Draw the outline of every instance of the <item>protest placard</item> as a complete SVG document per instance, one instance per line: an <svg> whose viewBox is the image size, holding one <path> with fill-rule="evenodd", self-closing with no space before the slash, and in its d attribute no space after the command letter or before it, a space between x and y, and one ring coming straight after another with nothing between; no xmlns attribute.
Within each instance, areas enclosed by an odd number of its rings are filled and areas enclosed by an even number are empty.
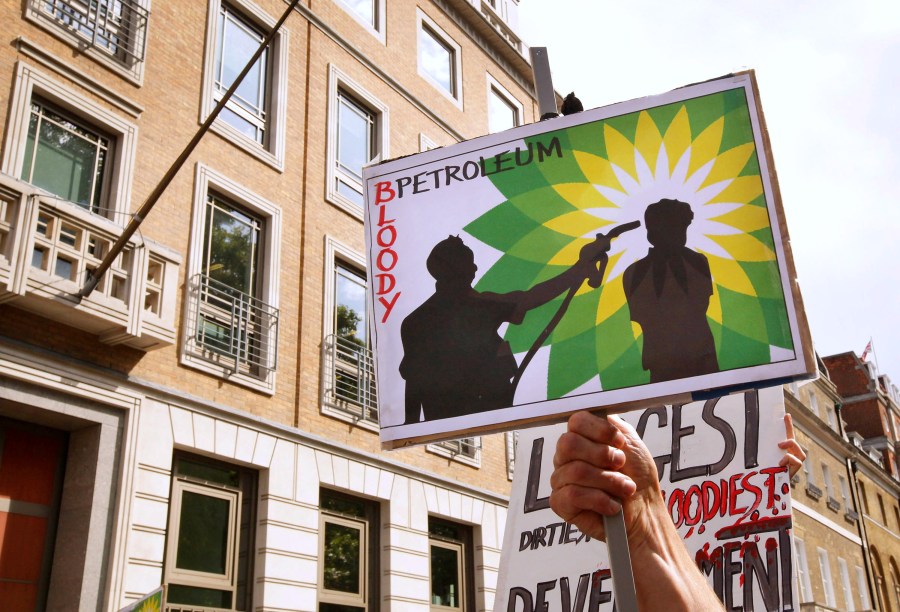
<svg viewBox="0 0 900 612"><path fill-rule="evenodd" d="M785 438L783 397L780 386L681 405L657 407L620 414L623 419L634 425L653 454L670 515L688 550L728 609L741 609L745 612L800 609L793 585L790 489L787 468L777 466L784 453L776 445ZM604 612L613 610L614 596L606 544L580 533L576 526L562 520L549 507L550 484L556 441L565 430L565 423L518 432L515 476L504 538L494 612Z"/></svg>
<svg viewBox="0 0 900 612"><path fill-rule="evenodd" d="M382 442L389 447L500 430L555 419L583 408L631 409L666 402L686 402L702 393L812 375L815 368L753 74L743 73L679 89L672 92L561 117L365 168L367 251L372 339L376 353L377 389Z"/></svg>

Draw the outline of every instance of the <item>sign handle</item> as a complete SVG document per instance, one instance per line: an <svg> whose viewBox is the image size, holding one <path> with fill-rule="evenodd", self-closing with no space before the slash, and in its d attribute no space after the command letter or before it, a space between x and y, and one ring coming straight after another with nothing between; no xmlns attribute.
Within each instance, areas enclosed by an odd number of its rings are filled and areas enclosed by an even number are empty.
<svg viewBox="0 0 900 612"><path fill-rule="evenodd" d="M604 515L604 525L615 599L615 607L620 612L638 612L638 607L632 567L623 512L621 508L615 515L609 516ZM606 415L600 415L602 419L606 419Z"/></svg>
<svg viewBox="0 0 900 612"><path fill-rule="evenodd" d="M621 510L615 515L610 517L604 516L604 522L617 611L622 612L638 612L637 600L623 514ZM548 55L546 47L531 47L530 52L532 67L541 119L557 116L556 98L552 83ZM623 228L622 232L633 227Z"/></svg>

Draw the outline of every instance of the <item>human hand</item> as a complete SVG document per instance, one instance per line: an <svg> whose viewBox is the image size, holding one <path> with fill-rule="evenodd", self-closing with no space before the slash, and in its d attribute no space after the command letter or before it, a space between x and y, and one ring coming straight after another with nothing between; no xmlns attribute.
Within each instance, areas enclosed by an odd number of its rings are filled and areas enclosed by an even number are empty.
<svg viewBox="0 0 900 612"><path fill-rule="evenodd" d="M632 426L615 416L605 419L587 412L580 412L570 416L567 432L560 437L554 458L554 470L550 480L551 485L550 506L561 518L576 525L581 532L605 541L603 517L613 515L622 508L630 544L638 544L653 532L652 519L658 518L649 510L665 510L655 465L651 454Z"/></svg>
<svg viewBox="0 0 900 612"><path fill-rule="evenodd" d="M806 457L806 454L794 437L794 433L791 414L786 413L784 416L784 421L787 439L779 443L778 447L786 452L779 463L779 466L787 466L791 478L797 473Z"/></svg>

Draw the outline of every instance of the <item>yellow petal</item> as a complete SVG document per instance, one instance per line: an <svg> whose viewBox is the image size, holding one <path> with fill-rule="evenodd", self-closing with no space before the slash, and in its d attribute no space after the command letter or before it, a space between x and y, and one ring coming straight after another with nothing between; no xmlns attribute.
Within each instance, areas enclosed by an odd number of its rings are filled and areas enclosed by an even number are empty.
<svg viewBox="0 0 900 612"><path fill-rule="evenodd" d="M745 233L749 233L761 229L770 227L770 223L767 209L758 206L744 205L732 211L717 217L710 218L711 221L716 221L733 227Z"/></svg>
<svg viewBox="0 0 900 612"><path fill-rule="evenodd" d="M567 213L554 218L547 221L544 226L561 234L574 237L581 237L590 232L597 233L601 227L611 224L611 221L599 219L597 216L579 210Z"/></svg>
<svg viewBox="0 0 900 612"><path fill-rule="evenodd" d="M596 323L598 325L605 321L619 310L626 302L623 284L620 277L603 286L597 310ZM611 260L609 265L612 266L615 262Z"/></svg>
<svg viewBox="0 0 900 612"><path fill-rule="evenodd" d="M547 263L548 266L570 266L577 262L581 248L591 241L588 239L575 239L568 243L555 254Z"/></svg>
<svg viewBox="0 0 900 612"><path fill-rule="evenodd" d="M724 118L720 117L703 131L691 144L691 158L688 172L688 176L692 175L701 167L716 157L719 151L724 127Z"/></svg>
<svg viewBox="0 0 900 612"><path fill-rule="evenodd" d="M579 209L613 207L617 206L605 197L590 183L566 183L564 184L557 184L553 186L556 192L569 203Z"/></svg>
<svg viewBox="0 0 900 612"><path fill-rule="evenodd" d="M655 172L656 168L657 160L662 142L662 137L656 124L646 111L642 111L639 115L635 139L635 147L651 170Z"/></svg>
<svg viewBox="0 0 900 612"><path fill-rule="evenodd" d="M623 170L636 180L636 171L634 155L634 145L629 141L619 132L606 123L604 126L604 137L609 161Z"/></svg>
<svg viewBox="0 0 900 612"><path fill-rule="evenodd" d="M734 177L729 185L715 197L711 199L709 203L749 203L763 193L763 187L759 175L753 176L744 176Z"/></svg>
<svg viewBox="0 0 900 612"><path fill-rule="evenodd" d="M702 185L706 186L738 176L755 150L754 143L747 143L735 147L718 155L715 160L714 166Z"/></svg>
<svg viewBox="0 0 900 612"><path fill-rule="evenodd" d="M642 333L642 327L637 323L632 321L631 325L632 329L632 333L635 340L639 339Z"/></svg>
<svg viewBox="0 0 900 612"><path fill-rule="evenodd" d="M691 134L689 118L685 107L682 106L669 126L663 140L669 160L669 173L672 174L677 163L681 158L691 143Z"/></svg>
<svg viewBox="0 0 900 612"><path fill-rule="evenodd" d="M756 296L752 283L742 268L736 261L708 255L710 267L714 283L733 291L746 295ZM715 320L721 320L721 303L717 307L719 314L719 319Z"/></svg>
<svg viewBox="0 0 900 612"><path fill-rule="evenodd" d="M754 262L771 261L775 259L774 252L766 245L751 235L747 234L737 234L735 235L708 235L707 237L720 245L737 260L742 261Z"/></svg>
<svg viewBox="0 0 900 612"><path fill-rule="evenodd" d="M598 185L602 185L616 189L620 191L624 191L618 179L613 171L609 160L593 154L582 151L575 151L573 154L581 170L590 183Z"/></svg>

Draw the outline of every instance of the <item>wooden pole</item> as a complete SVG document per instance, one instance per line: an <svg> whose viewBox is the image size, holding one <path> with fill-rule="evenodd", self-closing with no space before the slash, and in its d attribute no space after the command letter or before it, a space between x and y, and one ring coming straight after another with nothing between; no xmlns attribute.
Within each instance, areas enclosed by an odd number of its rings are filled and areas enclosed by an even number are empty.
<svg viewBox="0 0 900 612"><path fill-rule="evenodd" d="M220 113L263 52L269 45L283 24L300 1L292 0L287 9L260 45L243 69L189 142L129 222L126 227L96 268L88 271L84 286L76 295L79 300L90 295L114 261L154 206Z"/></svg>

